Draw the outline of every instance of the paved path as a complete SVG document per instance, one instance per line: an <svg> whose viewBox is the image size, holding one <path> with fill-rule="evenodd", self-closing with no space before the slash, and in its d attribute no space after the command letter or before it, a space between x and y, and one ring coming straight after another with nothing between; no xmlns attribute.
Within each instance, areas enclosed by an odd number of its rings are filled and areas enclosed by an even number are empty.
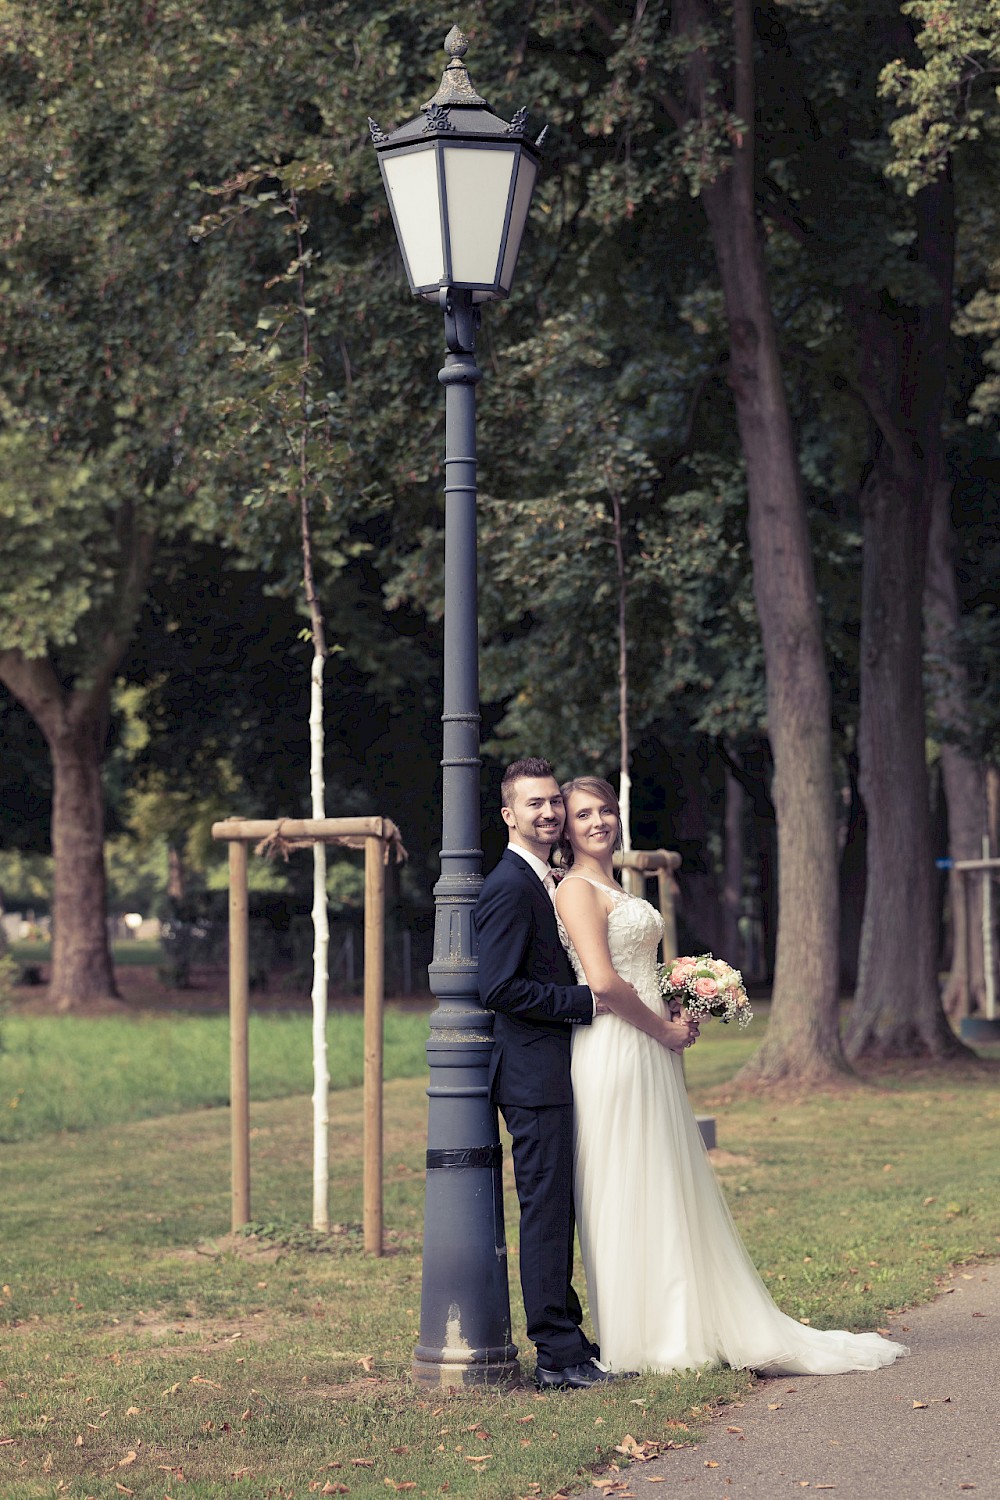
<svg viewBox="0 0 1000 1500"><path fill-rule="evenodd" d="M606 1476L602 1486L586 1490L579 1500L621 1500L630 1493L637 1500L663 1500L680 1495L716 1500L773 1500L821 1490L835 1500L913 1500L967 1493L977 1500L1000 1500L1000 1264L955 1270L934 1302L897 1315L891 1321L892 1336L910 1347L911 1356L882 1371L828 1377L790 1377L762 1380L744 1404L726 1409L712 1424L703 1443ZM608 1489L607 1479L628 1483Z"/></svg>

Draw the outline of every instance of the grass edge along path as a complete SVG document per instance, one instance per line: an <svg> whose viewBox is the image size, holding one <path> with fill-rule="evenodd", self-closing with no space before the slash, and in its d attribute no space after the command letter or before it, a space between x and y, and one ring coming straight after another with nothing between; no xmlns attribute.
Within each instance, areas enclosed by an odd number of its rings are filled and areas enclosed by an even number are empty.
<svg viewBox="0 0 1000 1500"><path fill-rule="evenodd" d="M723 1371L629 1382L607 1392L538 1397L530 1390L437 1396L414 1388L407 1377L419 1314L425 1101L423 1079L393 1081L386 1088L386 1213L390 1254L375 1262L359 1252L361 1091L345 1090L331 1099L333 1232L318 1250L297 1230L308 1216L310 1107L304 1096L259 1103L252 1108L254 1214L269 1227L257 1240L235 1246L228 1238L228 1112L204 1110L18 1143L4 1148L0 1403L0 1493L8 1500L56 1496L188 1500L342 1493L363 1500L396 1492L510 1500L583 1484L610 1464L693 1440L708 1413L745 1395L752 1377ZM751 1253L784 1310L824 1326L885 1327L888 1311L932 1295L936 1278L952 1263L1000 1256L995 1135L1000 1112L994 1074L974 1069L883 1077L879 1084L799 1098L727 1098L724 1079L751 1044L715 1029L688 1062L693 1098L719 1118L719 1173ZM514 1335L530 1372L517 1293L515 1198L508 1178L507 1205Z"/></svg>

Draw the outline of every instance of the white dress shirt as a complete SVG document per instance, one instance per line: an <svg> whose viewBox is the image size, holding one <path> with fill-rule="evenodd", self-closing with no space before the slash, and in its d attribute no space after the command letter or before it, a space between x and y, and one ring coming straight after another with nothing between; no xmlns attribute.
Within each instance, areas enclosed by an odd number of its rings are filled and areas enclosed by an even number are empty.
<svg viewBox="0 0 1000 1500"><path fill-rule="evenodd" d="M554 906L555 902L555 882L553 869L548 863L532 852L517 844L512 842L508 844L509 850L524 861L544 886Z"/></svg>

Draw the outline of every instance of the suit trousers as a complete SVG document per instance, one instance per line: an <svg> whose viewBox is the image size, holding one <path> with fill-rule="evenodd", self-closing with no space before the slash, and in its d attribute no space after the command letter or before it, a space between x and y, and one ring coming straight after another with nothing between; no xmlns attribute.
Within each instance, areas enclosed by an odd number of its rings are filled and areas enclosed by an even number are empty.
<svg viewBox="0 0 1000 1500"><path fill-rule="evenodd" d="M582 1309L572 1283L575 1222L572 1185L573 1155L573 1105L529 1107L499 1105L512 1139L512 1156L520 1210L520 1277L529 1338L536 1346L538 1366L556 1371L590 1359L598 1351L582 1333Z"/></svg>

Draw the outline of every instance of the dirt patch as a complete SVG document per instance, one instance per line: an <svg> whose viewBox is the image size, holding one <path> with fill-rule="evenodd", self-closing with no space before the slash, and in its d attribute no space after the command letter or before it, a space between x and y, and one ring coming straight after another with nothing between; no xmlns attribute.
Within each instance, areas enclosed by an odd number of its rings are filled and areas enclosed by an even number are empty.
<svg viewBox="0 0 1000 1500"><path fill-rule="evenodd" d="M168 1258L174 1260L193 1261L231 1256L248 1261L264 1263L275 1262L288 1252L288 1247L269 1240L263 1240L252 1234L233 1233L199 1241L194 1247L183 1247L168 1253Z"/></svg>
<svg viewBox="0 0 1000 1500"><path fill-rule="evenodd" d="M709 1159L716 1168L736 1167L751 1167L755 1165L752 1158L723 1150L719 1148L713 1148L709 1153Z"/></svg>
<svg viewBox="0 0 1000 1500"><path fill-rule="evenodd" d="M220 1318L184 1317L165 1318L156 1314L137 1313L134 1317L122 1321L119 1328L122 1333L143 1339L142 1348L123 1351L123 1357L137 1359L152 1352L164 1357L181 1354L200 1353L204 1354L215 1353L241 1342L262 1343L287 1331L288 1319L260 1312L243 1317Z"/></svg>

